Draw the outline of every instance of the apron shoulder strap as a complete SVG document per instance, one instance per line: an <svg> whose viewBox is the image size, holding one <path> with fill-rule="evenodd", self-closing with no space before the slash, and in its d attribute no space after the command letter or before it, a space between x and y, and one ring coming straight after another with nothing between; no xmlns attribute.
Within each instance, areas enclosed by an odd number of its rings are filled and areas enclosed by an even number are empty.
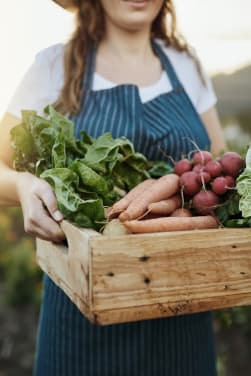
<svg viewBox="0 0 251 376"><path fill-rule="evenodd" d="M169 78L171 83L174 90L176 89L183 88L183 86L179 80L172 64L170 61L169 57L167 55L163 50L163 49L157 41L153 39L152 41L152 45L154 50L156 54L159 58L162 64L163 68L166 72Z"/></svg>
<svg viewBox="0 0 251 376"><path fill-rule="evenodd" d="M83 86L84 92L89 92L92 88L94 71L95 69L96 51L96 47L93 45L92 45L89 50L88 54L87 55L86 66L83 78Z"/></svg>

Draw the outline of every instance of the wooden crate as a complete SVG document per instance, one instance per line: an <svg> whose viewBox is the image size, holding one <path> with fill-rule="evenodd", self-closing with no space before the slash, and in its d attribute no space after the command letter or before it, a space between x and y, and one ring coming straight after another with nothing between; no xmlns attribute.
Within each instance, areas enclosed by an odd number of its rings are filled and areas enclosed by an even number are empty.
<svg viewBox="0 0 251 376"><path fill-rule="evenodd" d="M251 305L251 229L217 229L135 235L130 235L111 237L101 235L92 230L78 228L63 220L62 227L67 236L68 246L59 246L47 241L37 239L37 260L40 266L70 298L90 321L97 324L103 325L179 315L234 306Z"/></svg>

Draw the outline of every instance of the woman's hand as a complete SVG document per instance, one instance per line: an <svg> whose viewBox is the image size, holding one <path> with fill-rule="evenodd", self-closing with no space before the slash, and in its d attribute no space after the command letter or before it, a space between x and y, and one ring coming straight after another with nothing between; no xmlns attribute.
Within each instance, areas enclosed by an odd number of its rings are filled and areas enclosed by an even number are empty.
<svg viewBox="0 0 251 376"><path fill-rule="evenodd" d="M29 173L19 173L19 176L17 183L17 192L23 212L24 222L24 228L27 233L45 240L56 242L61 242L65 237L65 236L58 223L63 219L63 215L58 211L56 197L49 183Z"/></svg>

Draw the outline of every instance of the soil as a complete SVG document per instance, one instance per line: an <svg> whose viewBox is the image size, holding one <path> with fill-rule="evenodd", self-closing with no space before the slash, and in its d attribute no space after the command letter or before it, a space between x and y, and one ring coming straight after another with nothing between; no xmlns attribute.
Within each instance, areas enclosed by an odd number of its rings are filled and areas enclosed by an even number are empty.
<svg viewBox="0 0 251 376"><path fill-rule="evenodd" d="M31 376L35 349L35 342L38 319L38 310L32 305L14 308L15 307L10 307L4 303L4 297L1 293L0 310L0 376Z"/></svg>

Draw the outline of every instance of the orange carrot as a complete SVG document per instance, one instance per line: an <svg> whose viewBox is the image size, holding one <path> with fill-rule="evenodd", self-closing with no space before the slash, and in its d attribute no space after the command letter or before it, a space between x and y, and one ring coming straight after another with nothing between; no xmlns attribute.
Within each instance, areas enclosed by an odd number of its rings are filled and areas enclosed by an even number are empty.
<svg viewBox="0 0 251 376"><path fill-rule="evenodd" d="M175 210L174 210L172 214L171 213L170 217L192 217L192 214L188 209L184 208L179 208Z"/></svg>
<svg viewBox="0 0 251 376"><path fill-rule="evenodd" d="M122 223L128 228L131 232L136 233L153 233L158 232L179 231L201 229L205 229L218 228L219 226L217 221L214 217L209 215L210 216L197 216L188 218L188 217L179 218L177 217L164 217L155 219L143 220L138 220L126 221Z"/></svg>
<svg viewBox="0 0 251 376"><path fill-rule="evenodd" d="M177 208L181 207L182 202L180 194L176 194L168 199L157 202L152 203L148 205L148 209L151 213L163 215L167 215L173 213Z"/></svg>
<svg viewBox="0 0 251 376"><path fill-rule="evenodd" d="M107 213L107 217L110 219L117 217L123 210L126 210L132 200L133 200L139 196L143 191L151 186L156 180L157 179L146 179L131 190L121 199L115 203L112 207L108 209Z"/></svg>
<svg viewBox="0 0 251 376"><path fill-rule="evenodd" d="M154 182L148 189L144 190L142 194L131 201L129 205L126 210L119 215L119 218L121 221L132 220L141 216L147 210L149 203L157 202L168 198L172 196L179 191L179 176L175 174L169 174L164 176L163 176Z"/></svg>

